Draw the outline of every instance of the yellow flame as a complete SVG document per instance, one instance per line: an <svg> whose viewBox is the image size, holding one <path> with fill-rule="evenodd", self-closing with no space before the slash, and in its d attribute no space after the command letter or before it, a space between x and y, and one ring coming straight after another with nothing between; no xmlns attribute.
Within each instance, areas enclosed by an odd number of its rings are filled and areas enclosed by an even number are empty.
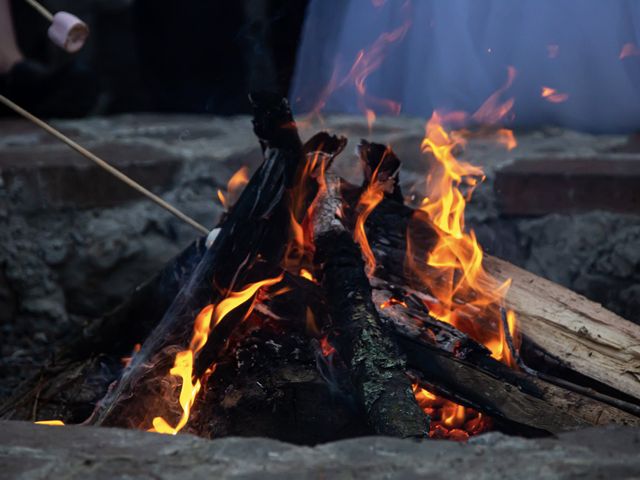
<svg viewBox="0 0 640 480"><path fill-rule="evenodd" d="M232 175L227 184L226 194L219 189L218 188L217 195L219 200L223 207L227 210L234 204L242 190L245 187L249 180L248 174L249 170L247 166L243 166Z"/></svg>
<svg viewBox="0 0 640 480"><path fill-rule="evenodd" d="M66 425L60 420L41 420L43 421L38 421L34 422L35 424L53 426L62 426Z"/></svg>
<svg viewBox="0 0 640 480"><path fill-rule="evenodd" d="M152 421L153 427L149 431L165 434L175 435L185 426L189 419L191 410L197 395L201 388L201 381L193 378L194 357L205 346L212 330L232 311L254 297L261 288L273 285L281 281L284 275L280 275L277 277L257 282L251 284L241 291L231 293L216 306L208 305L201 310L194 323L193 334L188 349L177 353L173 368L169 371L170 375L181 378L181 386L179 401L182 411L180 418L175 426L171 426L164 418L157 416ZM208 377L211 373L211 369L204 373ZM252 304L247 316L253 308ZM211 367L215 370L215 364Z"/></svg>
<svg viewBox="0 0 640 480"><path fill-rule="evenodd" d="M541 89L541 97L548 101L552 103L560 103L564 102L568 99L569 95L565 93L560 93L556 90L550 87L543 86Z"/></svg>
<svg viewBox="0 0 640 480"><path fill-rule="evenodd" d="M432 166L426 178L426 190L430 195L420 206L421 215L414 215L414 221L429 220L437 235L436 245L426 254L425 265L417 260L410 227L407 233L407 249L405 266L412 277L425 287L437 301L428 304L431 315L442 321L452 324L489 348L495 358L514 366L502 329L500 306L510 285L510 280L500 283L486 272L482 265L483 252L473 231L466 231L464 217L466 205L476 187L485 179L481 168L456 158L457 152L465 146L465 136L457 132L448 132L443 125L443 116L435 111L426 125L421 151L432 160ZM497 122L508 114L513 104L511 100L503 102L499 96L513 81L515 70L510 69L508 82L490 98L473 117L488 122ZM510 333L515 336L515 315L509 311ZM464 118L464 114L453 114L448 119Z"/></svg>

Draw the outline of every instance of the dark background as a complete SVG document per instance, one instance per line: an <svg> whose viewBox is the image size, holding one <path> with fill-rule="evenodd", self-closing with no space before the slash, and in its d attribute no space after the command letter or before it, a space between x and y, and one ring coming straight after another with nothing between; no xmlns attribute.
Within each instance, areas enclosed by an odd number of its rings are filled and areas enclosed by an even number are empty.
<svg viewBox="0 0 640 480"><path fill-rule="evenodd" d="M287 94L295 62L295 56L307 4L307 0L84 0L51 0L42 2L53 12L64 10L77 15L90 26L91 36L82 51L74 56L67 55L49 42L46 34L47 22L22 0L14 0L12 4L16 34L26 57L38 60L54 68L75 67L91 72L98 93L91 114L108 114L137 111L190 112L228 115L248 112L247 91L270 88Z"/></svg>

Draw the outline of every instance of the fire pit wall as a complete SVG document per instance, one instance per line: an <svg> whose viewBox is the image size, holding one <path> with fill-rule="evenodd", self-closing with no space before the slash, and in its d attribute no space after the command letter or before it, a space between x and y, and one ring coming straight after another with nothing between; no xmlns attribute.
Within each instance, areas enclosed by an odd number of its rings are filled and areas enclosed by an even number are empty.
<svg viewBox="0 0 640 480"><path fill-rule="evenodd" d="M20 380L33 373L69 333L112 308L198 235L191 229L136 194L49 137L20 121L3 121L0 142L0 332L3 339L0 355L0 374L5 380L0 388L0 400L8 395ZM593 210L594 204L560 203L557 212L529 213L519 197L507 193L516 176L502 173L527 158L540 162L560 162L574 157L603 159L634 158L633 142L623 136L600 137L556 130L517 133L519 148L509 153L486 139L472 139L465 157L485 168L487 179L468 208L468 225L475 230L485 250L577 291L633 321L640 322L640 216L631 213L638 204L610 206L604 200L602 207L616 212ZM256 167L261 158L248 117L214 118L210 117L137 115L54 123L63 130L205 225L213 227L223 211L216 194L218 188L225 189L226 181L240 166ZM363 121L358 118L335 116L328 119L325 127L349 136L352 148L361 137L390 143L403 162L402 180L405 196L413 193L426 168L419 151L423 121L410 119L380 119L371 134ZM348 147L333 167L340 175L358 182L359 169L354 150ZM545 198L544 184L532 182L530 196ZM301 132L305 137L315 126Z"/></svg>

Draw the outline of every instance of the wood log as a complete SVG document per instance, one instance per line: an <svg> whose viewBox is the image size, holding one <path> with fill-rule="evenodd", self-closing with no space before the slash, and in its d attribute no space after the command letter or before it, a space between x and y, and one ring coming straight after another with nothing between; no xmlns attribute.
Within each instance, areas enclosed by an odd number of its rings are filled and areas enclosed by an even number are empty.
<svg viewBox="0 0 640 480"><path fill-rule="evenodd" d="M552 357L562 366L609 387L614 390L640 404L640 327L620 317L597 304L563 287L494 257L485 255L483 264L486 270L500 282L510 278L512 282L505 299L505 306L515 312L518 319L518 329L522 333L524 343L529 342ZM406 250L406 233L408 224L413 221L411 230L415 248L415 262L424 262L425 254L434 247L436 236L428 220L422 212L386 199L371 214L367 223L367 234L378 263L377 275L403 285L411 283L404 269ZM437 279L438 272L424 265L424 273ZM459 297L458 301L465 302L465 297ZM395 229L389 229L388 225L394 225Z"/></svg>
<svg viewBox="0 0 640 480"><path fill-rule="evenodd" d="M501 281L511 277L512 283L506 297L506 306L517 314L519 329L527 340L554 357L564 366L640 400L640 325L628 321L582 296L548 280L542 278L495 257L487 256L484 263L486 270Z"/></svg>
<svg viewBox="0 0 640 480"><path fill-rule="evenodd" d="M315 258L331 315L334 330L330 340L346 364L361 405L375 433L406 438L421 438L425 436L428 425L428 418L417 404L406 375L404 362L390 336L382 328L374 305L371 299L371 288L364 272L364 265L360 250L340 220L343 202L339 190L339 179L327 175L325 189L321 190L315 202L314 225Z"/></svg>
<svg viewBox="0 0 640 480"><path fill-rule="evenodd" d="M556 385L523 371L516 371L493 359L487 349L453 327L430 317L417 292L377 279L372 279L373 291L372 297L381 317L394 327L401 349L407 356L408 367L419 372L419 378L433 390L456 402L476 409L498 419L524 427L524 431L543 431L554 433L592 425L618 424L625 425L640 425L640 408L630 413L598 399ZM396 302L387 302L391 298L395 298ZM633 410L633 405L627 406Z"/></svg>
<svg viewBox="0 0 640 480"><path fill-rule="evenodd" d="M162 410L151 411L145 403L166 396L157 380L166 376L173 363L176 345L181 351L188 344L197 314L208 304L216 304L231 291L240 289L251 283L276 276L287 244L290 218L288 190L292 188L304 161L301 144L287 101L278 96L270 94L255 94L251 98L254 109L254 129L263 149L265 160L246 186L238 200L222 223L214 243L206 252L187 284L179 293L152 334L148 337L114 389L104 398L91 421L92 424L137 427L152 424L149 415L166 415ZM247 312L239 307L216 326L216 334L204 346L194 365L194 375L199 378L211 364L225 344L227 338Z"/></svg>

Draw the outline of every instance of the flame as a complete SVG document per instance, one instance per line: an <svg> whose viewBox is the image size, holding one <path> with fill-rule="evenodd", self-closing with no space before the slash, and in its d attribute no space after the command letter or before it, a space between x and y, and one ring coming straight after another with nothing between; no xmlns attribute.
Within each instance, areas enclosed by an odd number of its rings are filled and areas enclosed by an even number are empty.
<svg viewBox="0 0 640 480"><path fill-rule="evenodd" d="M511 111L514 103L514 99L510 98L504 101L500 100L502 96L512 85L518 72L512 65L507 68L507 79L504 85L494 92L472 116L473 120L482 124L493 125L498 123L508 115Z"/></svg>
<svg viewBox="0 0 640 480"><path fill-rule="evenodd" d="M249 181L248 174L249 170L247 166L243 166L232 175L227 184L226 194L219 189L218 188L217 195L223 207L227 210L233 205L248 182Z"/></svg>
<svg viewBox="0 0 640 480"><path fill-rule="evenodd" d="M329 343L327 336L325 336L320 339L320 345L322 353L324 357L329 357L335 353L336 351L334 347Z"/></svg>
<svg viewBox="0 0 640 480"><path fill-rule="evenodd" d="M53 426L62 426L66 425L60 420L41 420L43 421L38 421L34 422L35 424Z"/></svg>
<svg viewBox="0 0 640 480"><path fill-rule="evenodd" d="M303 267L300 271L300 276L315 283L316 282L317 282L312 273L308 270L304 268Z"/></svg>
<svg viewBox="0 0 640 480"><path fill-rule="evenodd" d="M197 395L201 388L201 381L193 378L193 369L195 356L206 344L211 332L229 313L254 297L261 288L273 285L281 281L283 277L282 273L277 277L256 282L237 292L231 292L228 296L215 306L211 304L204 307L197 316L194 323L193 334L188 349L178 352L175 359L173 368L168 373L181 379L181 388L178 402L183 410L177 424L174 428L162 417L156 416L152 422L153 426L149 431L158 433L175 435L185 426L189 419L191 410ZM215 369L215 363L204 375L208 377ZM253 303L245 317L248 316L253 307Z"/></svg>
<svg viewBox="0 0 640 480"><path fill-rule="evenodd" d="M391 297L390 299L380 304L380 309L384 309L388 308L392 306L399 305L405 308L408 308L407 303L401 300Z"/></svg>
<svg viewBox="0 0 640 480"><path fill-rule="evenodd" d="M354 239L360 246L366 265L365 269L367 276L371 277L375 271L376 265L376 261L368 240L365 229L365 223L371 213L383 199L385 194L383 182L378 182L378 171L384 160L384 154L383 157L373 173L370 181L367 187L360 197L356 209L358 213L354 230Z"/></svg>
<svg viewBox="0 0 640 480"><path fill-rule="evenodd" d="M401 108L401 104L393 100L372 96L367 92L366 81L371 74L380 68L392 46L404 38L412 24L409 12L409 1L402 6L406 17L402 25L391 31L382 33L369 47L362 49L357 53L350 69L343 77L337 64L328 83L323 89L310 114L311 117L319 115L334 92L346 86L353 86L356 92L358 109L364 114L370 130L377 118L376 109L383 111L387 114L399 115ZM372 0L375 7L381 7L386 0Z"/></svg>
<svg viewBox="0 0 640 480"><path fill-rule="evenodd" d="M125 369L126 368L127 368L131 362L131 361L135 355L135 354L139 352L141 348L141 344L137 343L136 343L133 348L132 353L130 356L126 356L121 358L121 361Z"/></svg>
<svg viewBox="0 0 640 480"><path fill-rule="evenodd" d="M568 99L569 95L565 93L560 93L554 89L549 87L543 86L541 89L541 97L548 101L552 103L560 103L564 102Z"/></svg>
<svg viewBox="0 0 640 480"><path fill-rule="evenodd" d="M625 43L621 49L619 56L619 59L623 59L629 57L636 56L640 56L640 49L636 44L629 42L630 43Z"/></svg>
<svg viewBox="0 0 640 480"><path fill-rule="evenodd" d="M431 417L429 436L432 438L446 438L459 441L466 441L469 437L483 432L487 430L491 427L492 423L490 419L474 409L463 406L436 395L424 388L414 383L412 389L417 402L424 412Z"/></svg>
<svg viewBox="0 0 640 480"><path fill-rule="evenodd" d="M426 288L435 301L426 302L432 316L444 322L449 323L489 348L493 357L515 367L514 359L508 353L505 335L501 328L502 323L500 307L510 285L510 279L501 284L487 273L482 266L483 252L473 231L466 232L464 216L466 205L475 189L485 178L481 168L456 158L456 152L465 146L465 136L445 129L442 114L435 112L427 123L421 150L432 159L433 164L426 178L426 187L429 197L424 199L412 222L429 220L437 236L436 244L427 255L424 263L417 259L418 253L413 244L411 224L407 232L407 246L405 267L409 276L417 281L419 287ZM513 81L515 70L510 68L508 82L487 100L472 118L495 122L505 117L514 103L511 99L503 103L498 97ZM508 312L511 323L510 333L515 337L515 314Z"/></svg>

